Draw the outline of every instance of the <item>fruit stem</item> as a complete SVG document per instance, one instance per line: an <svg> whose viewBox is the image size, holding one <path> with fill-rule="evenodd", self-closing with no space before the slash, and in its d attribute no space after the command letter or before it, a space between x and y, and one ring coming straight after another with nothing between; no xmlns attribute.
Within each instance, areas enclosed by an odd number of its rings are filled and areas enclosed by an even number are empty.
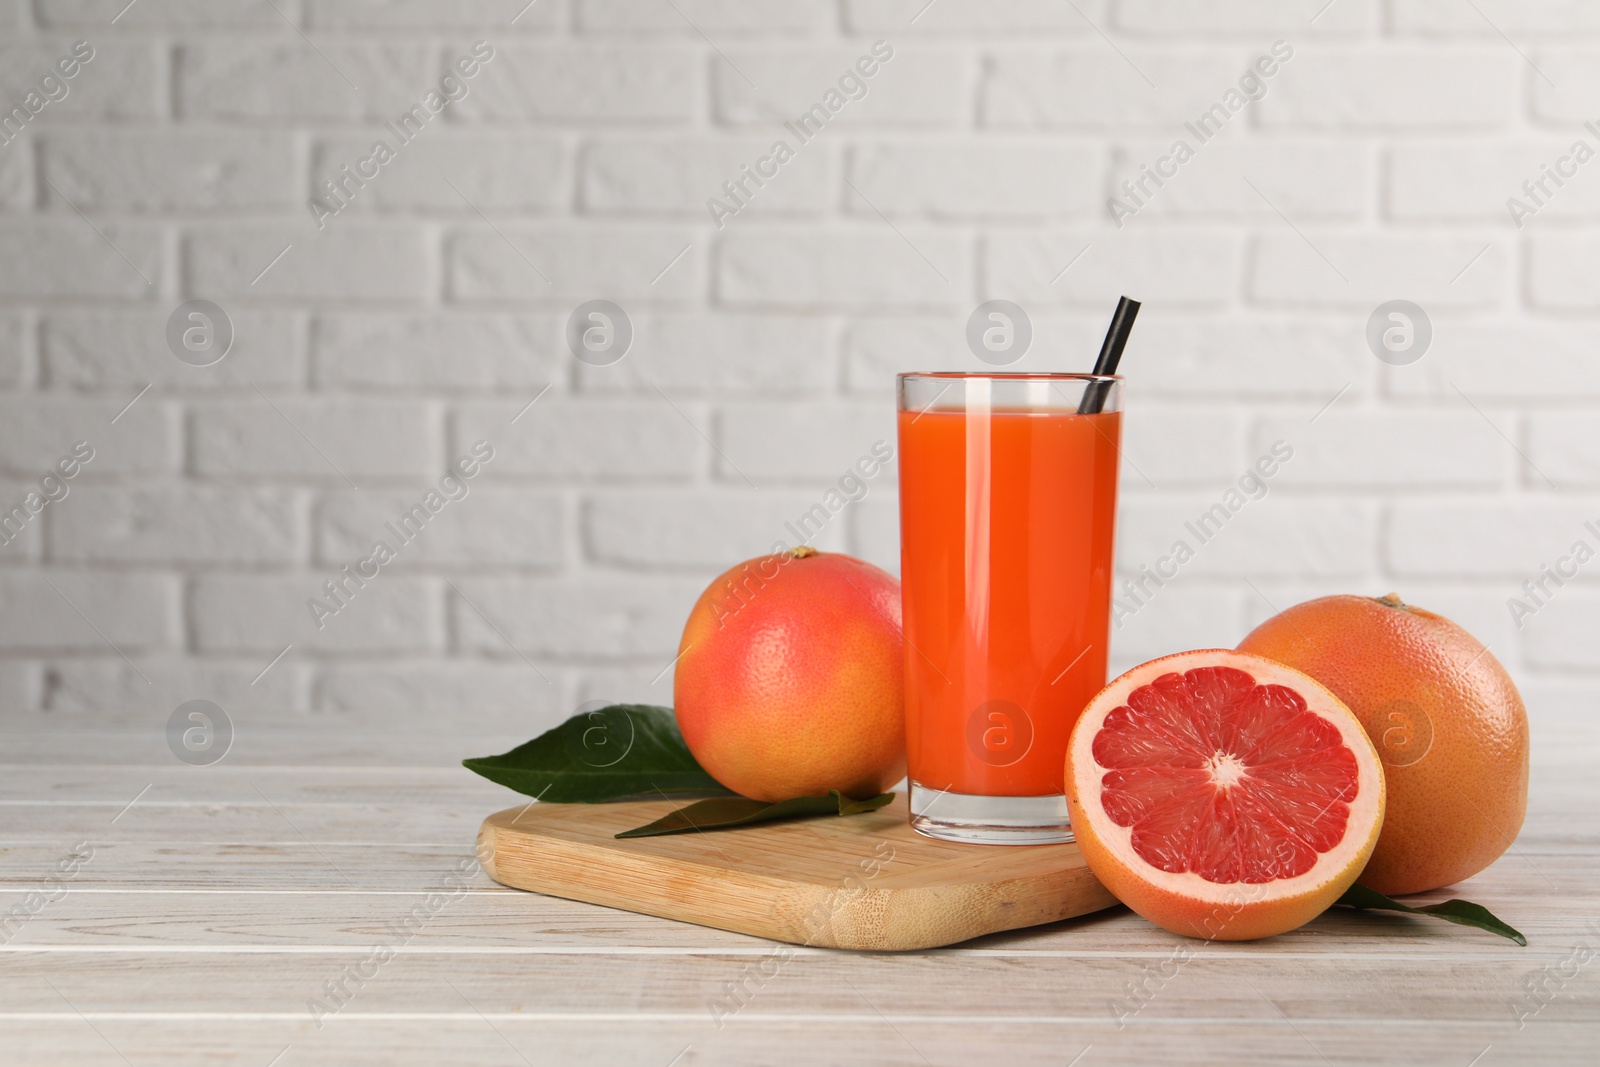
<svg viewBox="0 0 1600 1067"><path fill-rule="evenodd" d="M1378 602L1390 607L1409 610L1407 606L1399 594L1391 592L1382 597L1377 598Z"/></svg>
<svg viewBox="0 0 1600 1067"><path fill-rule="evenodd" d="M818 549L808 545L800 545L790 551L790 555L792 559L797 560L803 559L820 554Z"/></svg>

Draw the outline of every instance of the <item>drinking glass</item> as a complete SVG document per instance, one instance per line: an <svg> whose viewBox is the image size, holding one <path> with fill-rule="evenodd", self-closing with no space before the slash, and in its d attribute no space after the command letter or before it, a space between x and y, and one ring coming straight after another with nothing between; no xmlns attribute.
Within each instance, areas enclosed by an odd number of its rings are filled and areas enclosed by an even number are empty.
<svg viewBox="0 0 1600 1067"><path fill-rule="evenodd" d="M1033 844L1072 840L1064 794L1064 763L1069 734L1083 707L1106 684L1123 381L1115 375L914 373L898 375L898 426L907 743L911 825L924 835L976 843Z"/></svg>

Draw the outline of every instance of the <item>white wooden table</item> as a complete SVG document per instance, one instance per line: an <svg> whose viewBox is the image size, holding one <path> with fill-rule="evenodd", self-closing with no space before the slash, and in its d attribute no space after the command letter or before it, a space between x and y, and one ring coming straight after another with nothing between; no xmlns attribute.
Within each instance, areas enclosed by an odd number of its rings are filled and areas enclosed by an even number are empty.
<svg viewBox="0 0 1600 1067"><path fill-rule="evenodd" d="M803 949L780 966L763 940L499 888L471 866L478 821L518 798L458 767L459 757L501 751L525 737L399 734L375 724L357 732L319 724L243 730L224 761L202 769L179 764L166 749L160 726L53 725L19 717L0 722L0 917L22 908L0 937L0 1065L324 1065L711 1064L1015 1065L1370 1063L1476 1064L1600 1063L1600 784L1594 726L1537 741L1532 812L1514 851L1455 893L1487 905L1529 936L1529 947L1440 922L1336 911L1293 933L1261 944L1207 944L1175 938L1123 910L929 952L866 955ZM80 843L93 854L62 884L46 880ZM741 986L743 1006L719 1023L710 1006ZM447 878L467 867L466 889Z"/></svg>

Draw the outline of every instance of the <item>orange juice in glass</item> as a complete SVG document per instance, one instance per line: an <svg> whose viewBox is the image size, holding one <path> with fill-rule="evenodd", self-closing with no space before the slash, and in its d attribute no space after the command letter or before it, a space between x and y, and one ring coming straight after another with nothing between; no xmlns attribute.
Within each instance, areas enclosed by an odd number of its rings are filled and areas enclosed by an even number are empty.
<svg viewBox="0 0 1600 1067"><path fill-rule="evenodd" d="M1068 736L1082 709L1106 682L1123 382L1105 374L900 374L898 424L907 743L912 826L930 836L981 843L1032 844L1071 840L1062 784Z"/></svg>

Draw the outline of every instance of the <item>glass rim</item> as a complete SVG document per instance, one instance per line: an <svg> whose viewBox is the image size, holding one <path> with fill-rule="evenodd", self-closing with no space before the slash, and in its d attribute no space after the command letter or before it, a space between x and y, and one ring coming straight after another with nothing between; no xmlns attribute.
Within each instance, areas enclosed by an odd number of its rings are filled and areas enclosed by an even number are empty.
<svg viewBox="0 0 1600 1067"><path fill-rule="evenodd" d="M1124 376L1077 372L1000 372L996 373L944 371L926 372L903 372L896 375L897 380L986 380L1099 382L1115 383L1124 381Z"/></svg>

